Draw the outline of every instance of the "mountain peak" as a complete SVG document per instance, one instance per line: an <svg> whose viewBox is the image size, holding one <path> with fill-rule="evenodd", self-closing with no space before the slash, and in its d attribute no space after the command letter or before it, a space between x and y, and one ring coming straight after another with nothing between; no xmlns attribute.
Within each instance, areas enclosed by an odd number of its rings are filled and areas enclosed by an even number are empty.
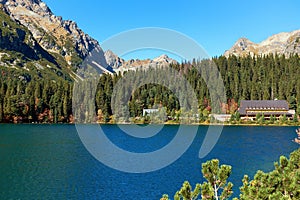
<svg viewBox="0 0 300 200"><path fill-rule="evenodd" d="M248 44L252 44L254 43L247 38L245 37L241 37L243 38L239 38L236 43L236 44L242 46L240 47L247 46Z"/></svg>
<svg viewBox="0 0 300 200"><path fill-rule="evenodd" d="M106 50L104 54L107 64L114 69L116 69L122 66L125 61L119 57L110 50Z"/></svg>
<svg viewBox="0 0 300 200"><path fill-rule="evenodd" d="M153 59L154 62L161 63L174 63L175 62L176 64L176 61L168 56L169 55L163 54L162 55L158 57Z"/></svg>
<svg viewBox="0 0 300 200"><path fill-rule="evenodd" d="M244 37L241 38L237 40L237 41L230 50L226 51L224 55L227 57L230 55L237 55L235 56L243 55L241 56L248 55L250 53L252 56L254 53L255 49L253 48L257 45L248 39ZM251 53L252 51L253 53Z"/></svg>
<svg viewBox="0 0 300 200"><path fill-rule="evenodd" d="M291 54L300 53L300 30L295 30L297 31L279 33L269 37L265 40L260 43L257 44L250 41L249 39L245 38L241 38L231 47L232 48L228 50L223 54L227 57L230 55L242 56L246 56L250 54L252 56L257 56L271 54L269 53L290 56Z"/></svg>
<svg viewBox="0 0 300 200"><path fill-rule="evenodd" d="M48 15L52 15L52 13L50 9L45 3L40 0L1 0L5 6L10 7L22 7L35 13L43 16Z"/></svg>

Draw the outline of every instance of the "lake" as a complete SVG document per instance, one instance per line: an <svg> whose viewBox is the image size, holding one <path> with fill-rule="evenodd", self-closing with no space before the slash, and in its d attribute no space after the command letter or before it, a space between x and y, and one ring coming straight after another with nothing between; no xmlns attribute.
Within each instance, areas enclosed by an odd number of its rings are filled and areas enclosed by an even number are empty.
<svg viewBox="0 0 300 200"><path fill-rule="evenodd" d="M224 126L221 136L213 150L203 159L197 157L208 126L199 126L197 135L189 149L175 162L168 166L157 171L145 173L128 173L115 170L103 164L94 158L86 149L79 138L74 125L21 125L1 124L0 129L0 199L115 199L130 200L134 199L157 200L165 193L172 197L186 179L193 185L204 181L201 172L201 163L213 158L218 158L222 164L232 165L232 174L230 178L234 185L234 193L233 197L238 196L242 178L246 173L252 178L256 171L260 169L266 172L273 169L273 163L278 160L280 155L288 155L300 146L291 141L296 137L295 131L296 127L270 127L248 126ZM102 128L110 140L120 148L137 153L154 151L161 148L172 140L178 129L177 125L169 125L164 127L159 134L147 139L135 138L126 134L116 125L103 125ZM129 125L124 125L129 130L137 127Z"/></svg>

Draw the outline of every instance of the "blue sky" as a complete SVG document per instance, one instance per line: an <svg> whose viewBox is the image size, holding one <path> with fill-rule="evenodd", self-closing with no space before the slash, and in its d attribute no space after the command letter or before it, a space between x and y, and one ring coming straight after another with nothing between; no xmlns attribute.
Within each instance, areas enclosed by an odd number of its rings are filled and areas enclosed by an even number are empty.
<svg viewBox="0 0 300 200"><path fill-rule="evenodd" d="M277 1L265 0L253 0L249 1L237 0L230 1L194 0L181 1L177 0L153 0L149 1L133 0L109 0L105 1L97 0L44 0L55 14L64 18L76 21L81 29L96 39L101 43L112 36L131 29L146 27L158 27L171 29L182 33L192 38L196 41L207 51L210 56L218 56L222 54L234 44L239 37L246 37L254 42L259 42L274 34L281 32L287 32L300 29L300 1L296 0ZM148 52L145 54L133 53L124 57L127 59L131 57L154 57L162 52Z"/></svg>

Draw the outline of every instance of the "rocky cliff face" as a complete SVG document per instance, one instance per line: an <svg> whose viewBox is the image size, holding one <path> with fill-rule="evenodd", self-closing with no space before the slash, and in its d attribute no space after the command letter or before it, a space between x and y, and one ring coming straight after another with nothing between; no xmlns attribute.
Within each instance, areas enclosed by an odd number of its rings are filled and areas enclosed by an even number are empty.
<svg viewBox="0 0 300 200"><path fill-rule="evenodd" d="M114 69L117 69L123 66L125 62L125 60L119 57L110 50L107 50L104 55L108 65Z"/></svg>
<svg viewBox="0 0 300 200"><path fill-rule="evenodd" d="M40 0L0 0L0 2L14 20L19 21L23 25L28 28L37 42L46 50L52 53L58 54L62 56L69 65L77 65L83 59L88 55L88 53L95 49L101 49L97 41L93 39L78 28L77 24L75 22L67 20L62 20L62 18L54 15L45 3Z"/></svg>
<svg viewBox="0 0 300 200"><path fill-rule="evenodd" d="M282 55L289 56L296 53L300 55L300 30L295 30L297 31L290 32L286 32L277 34L270 37L258 44L252 42L246 38L240 38L233 46L230 50L226 51L224 55L228 57L229 55L244 56L249 55L250 53L251 56L258 55L277 54Z"/></svg>

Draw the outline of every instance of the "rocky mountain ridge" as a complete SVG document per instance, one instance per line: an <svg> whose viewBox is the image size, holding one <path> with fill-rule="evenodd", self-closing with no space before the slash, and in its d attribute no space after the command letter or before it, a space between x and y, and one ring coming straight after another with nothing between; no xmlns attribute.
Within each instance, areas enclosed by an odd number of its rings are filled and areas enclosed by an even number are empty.
<svg viewBox="0 0 300 200"><path fill-rule="evenodd" d="M13 51L17 53L21 53L25 58L24 63L28 60L46 60L48 63L44 65L50 69L56 68L55 73L62 73L69 74L72 79L76 79L75 71L86 58L94 53L99 55L103 58L101 62L101 67L108 68L108 67L114 71L123 71L141 69L146 69L152 67L166 66L172 63L176 63L176 61L170 58L166 54L152 60L150 59L143 60L133 59L126 61L109 50L104 53L99 43L81 30L74 21L64 20L60 17L54 15L49 7L41 0L0 0L0 10L10 16L10 19L3 15L0 28L2 40L0 46L0 64L4 66L8 66L3 60L13 60L13 56L11 58L8 51ZM264 55L274 53L288 55L296 53L300 53L300 29L289 33L280 33L272 36L258 44L255 43L246 38L240 38L231 49L225 52L224 56L234 55L241 56L252 55ZM8 26L7 20L12 20L14 22L9 22L10 26L17 27L13 29ZM9 63L11 67L16 67L13 62ZM41 62L33 64L41 66ZM42 68L37 67L39 71Z"/></svg>
<svg viewBox="0 0 300 200"><path fill-rule="evenodd" d="M151 67L157 67L166 66L170 64L174 64L178 62L177 61L164 54L159 56L159 57L152 59L144 59L146 60L135 59L125 60L121 58L110 50L107 50L104 55L107 62L109 66L110 66L117 71L121 71L134 70L143 68L145 69Z"/></svg>
<svg viewBox="0 0 300 200"><path fill-rule="evenodd" d="M40 50L44 50L45 54L49 54L48 57L52 57L50 62L63 68L72 69L73 73L76 69L88 56L96 58L102 69L107 68L117 70L134 70L141 67L155 67L168 65L176 61L164 55L159 58L152 60L149 59L145 60L133 60L126 61L116 55L110 50L103 52L98 42L78 28L76 22L68 20L64 20L60 17L54 15L49 7L41 0L0 0L1 9L17 24L19 24L24 27L25 32L28 32L28 37L31 37L32 43L31 47L33 50L36 46ZM13 49L17 52L27 52L24 48L22 49ZM10 46L8 38L3 46ZM106 59L100 59L100 57L104 57ZM3 19L4 24L6 19ZM74 74L70 76L74 77ZM42 60L43 56L40 57Z"/></svg>
<svg viewBox="0 0 300 200"><path fill-rule="evenodd" d="M223 54L227 57L231 55L240 56L246 56L250 54L252 56L259 56L271 54L277 54L282 55L289 56L296 53L300 55L300 30L294 30L296 31L288 32L284 32L276 34L270 37L258 44L253 42L246 38L241 38L228 50Z"/></svg>
<svg viewBox="0 0 300 200"><path fill-rule="evenodd" d="M104 55L107 62L109 66L111 66L116 72L120 71L124 71L142 69L147 69L151 67L153 68L158 67L162 67L167 66L171 64L175 64L178 62L164 54L160 56L153 59L144 59L146 60L135 59L125 60L119 57L110 50L107 50Z"/></svg>
<svg viewBox="0 0 300 200"><path fill-rule="evenodd" d="M89 52L95 49L102 49L96 40L95 40L78 28L77 24L75 22L68 20L64 20L60 17L55 16L50 9L45 3L40 0L0 0L0 2L4 7L12 18L20 23L29 29L36 41L46 50L52 53L62 56L69 65L77 65L87 56Z"/></svg>

